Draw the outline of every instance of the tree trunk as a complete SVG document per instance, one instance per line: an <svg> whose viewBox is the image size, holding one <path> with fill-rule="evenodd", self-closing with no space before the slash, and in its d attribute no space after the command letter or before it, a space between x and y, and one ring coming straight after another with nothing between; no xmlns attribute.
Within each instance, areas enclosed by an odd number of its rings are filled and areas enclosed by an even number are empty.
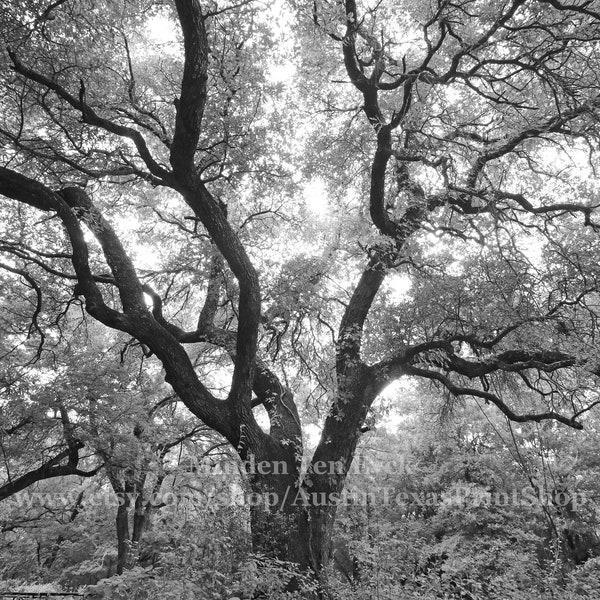
<svg viewBox="0 0 600 600"><path fill-rule="evenodd" d="M118 505L116 519L117 547L117 574L121 575L128 566L131 544L129 522L130 499L134 490L134 486L126 480L124 487L122 492L117 492Z"/></svg>
<svg viewBox="0 0 600 600"><path fill-rule="evenodd" d="M250 504L252 544L254 553L264 556L294 563L313 580L323 583L321 574L331 559L332 537L337 508L336 499L343 488L347 470L325 480L326 484L320 484L318 492L313 492L310 475L300 483L300 476L294 460L288 461L284 452L272 456L268 462L265 458L254 461L255 471L266 465L279 465L279 473L262 474L254 472L249 477L251 491ZM290 581L291 588L297 587L298 581Z"/></svg>
<svg viewBox="0 0 600 600"><path fill-rule="evenodd" d="M332 558L332 536L337 510L368 409L379 391L366 367L356 368L339 389L338 398L325 422L322 437L306 473L301 479L297 456L290 452L289 446L274 445L269 452L262 451L256 458L255 471L259 469L263 460L270 465L278 463L285 465L288 470L286 475L272 473L250 474L249 478L252 490L251 515L252 539L254 552L295 563L304 571L308 572L324 586L323 571ZM339 418L342 411L346 411L343 419Z"/></svg>
<svg viewBox="0 0 600 600"><path fill-rule="evenodd" d="M318 498L312 495L309 488L296 486L295 481L291 481L284 477L271 476L251 483L252 489L251 523L252 545L254 553L294 564L289 566L300 575L291 574L285 586L286 591L304 590L307 598L313 599L326 597L327 582L323 579L323 570L330 561L331 555L333 526L335 521L336 507L328 495Z"/></svg>
<svg viewBox="0 0 600 600"><path fill-rule="evenodd" d="M305 559L295 561L295 549L298 545L296 537L301 512L295 502L300 476L296 461L289 451L282 447L276 447L260 453L256 458L252 457L246 464L251 492L249 498L251 521L252 544L254 552L269 557L297 562L304 567L309 566Z"/></svg>

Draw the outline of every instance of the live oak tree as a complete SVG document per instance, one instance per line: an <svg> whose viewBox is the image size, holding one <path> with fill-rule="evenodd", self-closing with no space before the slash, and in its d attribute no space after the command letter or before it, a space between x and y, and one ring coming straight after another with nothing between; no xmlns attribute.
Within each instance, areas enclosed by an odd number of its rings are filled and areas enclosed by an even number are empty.
<svg viewBox="0 0 600 600"><path fill-rule="evenodd" d="M394 379L420 377L451 397L475 397L494 405L513 422L553 420L577 429L596 400L597 239L595 226L600 15L595 2L550 0L399 2L326 2L277 4L271 13L251 2L60 0L41 7L25 1L17 3L1 25L8 48L3 60L1 193L3 267L28 288L33 305L30 338L41 337L41 316L82 301L89 316L137 341L148 361L158 360L173 391L198 419L224 437L244 460L286 466L277 473L248 473L252 490L277 500L251 509L254 550L296 562L319 573L327 561L339 494L373 403ZM303 472L301 397L325 413L320 442ZM311 217L302 202L319 188L331 198L329 212ZM148 43L152 23L163 29L164 41ZM209 370L195 364L199 351L214 363ZM402 295L386 282L409 281ZM281 78L277 60L294 75ZM256 416L265 410L268 431Z"/></svg>

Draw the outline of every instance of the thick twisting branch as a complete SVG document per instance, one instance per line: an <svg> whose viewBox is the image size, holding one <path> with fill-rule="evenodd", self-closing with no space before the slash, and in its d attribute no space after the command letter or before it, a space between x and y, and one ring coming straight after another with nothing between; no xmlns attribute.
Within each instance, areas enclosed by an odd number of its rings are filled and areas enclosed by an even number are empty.
<svg viewBox="0 0 600 600"><path fill-rule="evenodd" d="M239 422L254 426L251 409L253 373L258 343L258 330L260 322L260 289L258 275L236 233L228 222L224 204L214 196L202 181L194 159L196 149L201 132L207 93L208 41L204 16L198 0L176 0L176 6L184 38L185 58L180 97L177 104L177 115L171 151L171 161L175 177L174 187L179 191L202 223L239 282L239 324L237 332L235 365L229 397L229 402L238 415Z"/></svg>
<svg viewBox="0 0 600 600"><path fill-rule="evenodd" d="M153 306L152 312L156 319L182 343L207 343L224 350L235 364L237 331L216 327L214 320L219 299L222 259L217 253L212 257L205 301L201 311L196 330L185 331L166 320L162 308L162 297L148 285L144 285L144 291L152 298ZM292 391L282 383L275 373L257 355L252 390L255 396L252 407L262 405L266 409L270 423L270 436L277 441L286 441L300 448L302 437L300 420Z"/></svg>
<svg viewBox="0 0 600 600"><path fill-rule="evenodd" d="M176 176L181 180L189 182L197 174L194 165L194 158L201 130L207 96L207 90L209 49L204 17L200 3L196 0L176 0L175 4L183 33L185 57L184 69L181 87L181 93L178 101L174 135L171 148L170 161Z"/></svg>
<svg viewBox="0 0 600 600"><path fill-rule="evenodd" d="M560 351L529 350L521 349L505 350L494 353L491 347L485 355L478 357L466 358L458 354L454 347L454 339L436 340L404 347L391 357L376 364L371 367L373 375L382 389L392 380L405 375L417 376L434 381L441 385L453 395L479 397L498 406L509 419L520 422L548 420L553 419L578 429L582 428L582 424L576 421L577 417L589 410L594 403L579 410L574 409L570 417L553 410L539 413L516 414L502 399L498 393L492 393L486 384L481 388L463 385L452 380L456 377L485 382L487 376L499 373L512 373L525 377L530 372L549 374L576 367L582 368L596 377L599 373L598 367L588 361ZM475 342L474 347L483 348L484 346ZM531 387L532 391L542 392Z"/></svg>
<svg viewBox="0 0 600 600"><path fill-rule="evenodd" d="M439 372L418 367L410 367L406 368L406 374L414 375L440 383L446 389L454 396L469 396L483 399L493 404L510 420L516 422L540 422L546 420L553 420L564 424L575 429L583 429L583 425L576 420L577 415L584 411L581 411L572 417L567 417L555 411L549 411L541 413L528 413L520 414L516 413L498 396L488 391L456 385L445 375Z"/></svg>
<svg viewBox="0 0 600 600"><path fill-rule="evenodd" d="M239 436L239 431L231 414L223 402L219 402L198 379L187 353L170 330L149 312L145 304L143 290L131 261L111 226L103 217L83 190L74 188L65 188L58 194L32 179L0 166L0 194L28 204L44 212L54 212L59 216L68 235L72 248L72 262L78 282L78 290L85 298L87 312L109 327L128 333L149 347L161 361L166 371L166 378L189 409L206 423L236 444ZM89 266L89 250L79 220L87 224L100 242L115 283L119 290L124 311L120 311L107 305Z"/></svg>

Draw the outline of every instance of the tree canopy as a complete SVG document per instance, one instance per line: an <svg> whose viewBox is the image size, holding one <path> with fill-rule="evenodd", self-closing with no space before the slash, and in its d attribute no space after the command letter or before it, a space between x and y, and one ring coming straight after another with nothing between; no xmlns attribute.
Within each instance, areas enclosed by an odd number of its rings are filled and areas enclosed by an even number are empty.
<svg viewBox="0 0 600 600"><path fill-rule="evenodd" d="M107 464L107 453L93 442L93 400L105 416L120 410L107 387L127 393L128 419L146 431L153 406L172 393L201 424L223 437L243 461L284 462L285 475L248 473L252 490L278 498L273 506L253 507L251 516L254 550L298 563L319 575L328 560L337 502L361 436L377 422L378 400L395 380L409 380L454 405L460 397L495 406L510 422L552 422L580 430L597 402L598 228L597 218L600 8L596 1L492 0L276 3L125 0L62 0L44 5L22 0L3 12L1 73L0 238L2 395L0 401L3 437L10 438L33 419L39 433L61 422L62 434L53 433L51 465L81 474L80 455L85 448L90 475ZM143 393L128 389L132 366L122 376L99 364L108 358L137 365ZM317 425L321 437L306 467L302 425ZM99 358L74 350L84 332L97 339ZM3 471L7 486L16 481L5 459ZM70 374L83 366L89 375L78 383ZM61 382L70 378L71 394L61 394ZM23 477L39 467L22 463ZM321 465L342 465L323 472Z"/></svg>

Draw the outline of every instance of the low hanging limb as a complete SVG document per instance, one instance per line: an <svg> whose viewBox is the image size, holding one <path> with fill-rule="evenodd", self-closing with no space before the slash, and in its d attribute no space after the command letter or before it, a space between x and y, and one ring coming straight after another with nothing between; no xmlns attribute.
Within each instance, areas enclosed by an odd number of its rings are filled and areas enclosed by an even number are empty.
<svg viewBox="0 0 600 600"><path fill-rule="evenodd" d="M22 491L37 482L51 478L75 475L88 478L94 476L102 469L102 465L88 471L77 468L80 458L78 452L86 446L79 439L73 443L71 447L64 450L49 460L45 462L39 467L19 477L0 486L0 501ZM62 462L67 459L66 465Z"/></svg>

